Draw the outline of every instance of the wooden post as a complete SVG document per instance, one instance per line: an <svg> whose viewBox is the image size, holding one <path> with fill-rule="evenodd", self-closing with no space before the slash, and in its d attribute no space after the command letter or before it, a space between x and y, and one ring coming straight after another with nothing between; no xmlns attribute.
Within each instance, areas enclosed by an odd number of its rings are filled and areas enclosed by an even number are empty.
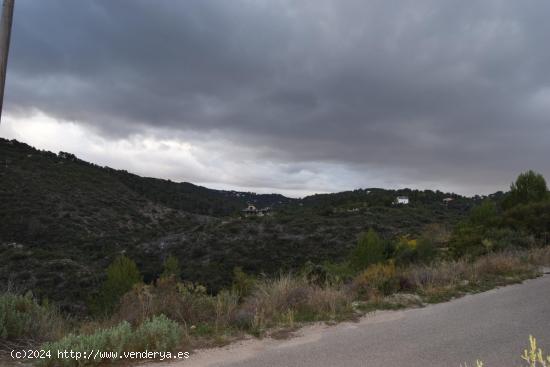
<svg viewBox="0 0 550 367"><path fill-rule="evenodd" d="M3 0L0 29L0 120L1 122L1 117L3 105L4 91L8 58L12 23L14 4L14 0Z"/></svg>

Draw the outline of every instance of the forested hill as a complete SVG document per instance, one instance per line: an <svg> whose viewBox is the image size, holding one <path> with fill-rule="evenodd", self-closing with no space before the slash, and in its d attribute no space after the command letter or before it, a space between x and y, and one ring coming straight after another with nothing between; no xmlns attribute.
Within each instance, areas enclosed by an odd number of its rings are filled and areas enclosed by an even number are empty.
<svg viewBox="0 0 550 367"><path fill-rule="evenodd" d="M126 253L138 263L145 279L153 279L161 270L163 260L170 254L181 260L183 279L204 283L213 291L231 283L232 268L239 266L252 273L276 273L282 269L298 269L308 261L320 263L344 258L355 244L358 234L372 227L387 238L402 235L417 235L427 226L435 224L449 228L465 215L476 200L452 194L431 191L366 189L292 199L277 194L267 195L209 189L191 184L143 177L82 161L72 154L41 151L21 142L0 139L0 285L10 282L23 289L32 289L35 293L74 307L79 304L84 307L86 298L96 290L108 264L120 253ZM273 215L261 218L242 218L240 212L250 201L260 207L274 207ZM391 205L396 195L407 195L412 201L406 206ZM442 200L449 197L454 200L446 206Z"/></svg>
<svg viewBox="0 0 550 367"><path fill-rule="evenodd" d="M55 191L56 179L80 184L79 188L94 189L95 184L102 184L102 193L108 193L111 189L115 190L122 185L143 198L166 206L175 209L183 210L191 213L215 216L224 216L238 213L248 203L254 203L260 207L273 206L289 203L293 200L277 194L260 195L248 192L227 191L210 189L185 182L178 183L173 181L153 178L141 177L123 170L115 170L108 167L102 167L82 160L70 153L62 152L55 154L51 152L38 150L26 144L14 140L10 141L0 138L0 149L3 168L2 172L7 180L22 179L16 175L23 172L27 174L32 171L35 178L45 178L39 184L50 190ZM91 181L84 180L91 177ZM81 179L81 183L74 181Z"/></svg>

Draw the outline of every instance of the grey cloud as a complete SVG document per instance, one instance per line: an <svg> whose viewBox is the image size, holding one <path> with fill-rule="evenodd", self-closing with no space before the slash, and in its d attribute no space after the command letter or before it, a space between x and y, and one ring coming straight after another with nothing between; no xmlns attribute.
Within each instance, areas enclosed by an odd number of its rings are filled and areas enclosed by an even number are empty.
<svg viewBox="0 0 550 367"><path fill-rule="evenodd" d="M467 188L495 187L512 179L518 171L532 167L550 175L545 159L550 152L547 142L550 130L544 111L537 111L533 100L550 86L550 51L544 46L550 27L546 18L550 4L544 1L514 2L496 0L468 3L460 1L291 1L138 0L122 1L19 0L16 8L6 101L7 110L18 114L35 108L62 119L75 120L95 128L108 138L125 137L151 128L177 134L218 132L235 144L245 144L257 150L256 158L298 165L302 162L341 164L357 172L374 167L402 172L408 182L439 182Z"/></svg>

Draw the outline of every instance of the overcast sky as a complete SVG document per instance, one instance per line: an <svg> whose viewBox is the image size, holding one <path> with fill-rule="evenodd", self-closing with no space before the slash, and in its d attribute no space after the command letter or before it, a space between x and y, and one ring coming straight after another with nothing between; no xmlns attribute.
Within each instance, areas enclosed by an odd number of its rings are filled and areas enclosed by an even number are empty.
<svg viewBox="0 0 550 367"><path fill-rule="evenodd" d="M71 151L83 159L144 175L202 184L208 187L263 192L279 192L294 196L367 187L406 187L438 189L468 194L488 193L507 188L520 171L535 169L550 178L550 26L548 1L485 1L245 0L86 0L16 0L6 92L0 136L18 139L42 149Z"/></svg>

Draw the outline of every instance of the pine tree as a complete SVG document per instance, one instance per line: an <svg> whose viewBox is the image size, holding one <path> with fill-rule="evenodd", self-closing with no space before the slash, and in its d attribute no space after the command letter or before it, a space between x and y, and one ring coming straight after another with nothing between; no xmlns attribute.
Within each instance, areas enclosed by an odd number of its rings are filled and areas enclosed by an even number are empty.
<svg viewBox="0 0 550 367"><path fill-rule="evenodd" d="M372 228L366 233L362 233L359 238L356 248L352 252L350 261L353 268L357 270L366 269L369 265L378 263L384 261L384 244L382 240Z"/></svg>
<svg viewBox="0 0 550 367"><path fill-rule="evenodd" d="M107 277L102 287L97 301L96 310L102 313L107 314L111 313L119 302L121 297L127 292L136 284L142 282L142 277L135 262L126 256L120 256L111 263L107 269Z"/></svg>
<svg viewBox="0 0 550 367"><path fill-rule="evenodd" d="M171 255L165 260L163 273L161 274L161 278L164 278L173 277L177 280L181 279L180 278L181 271L178 259L174 256Z"/></svg>

